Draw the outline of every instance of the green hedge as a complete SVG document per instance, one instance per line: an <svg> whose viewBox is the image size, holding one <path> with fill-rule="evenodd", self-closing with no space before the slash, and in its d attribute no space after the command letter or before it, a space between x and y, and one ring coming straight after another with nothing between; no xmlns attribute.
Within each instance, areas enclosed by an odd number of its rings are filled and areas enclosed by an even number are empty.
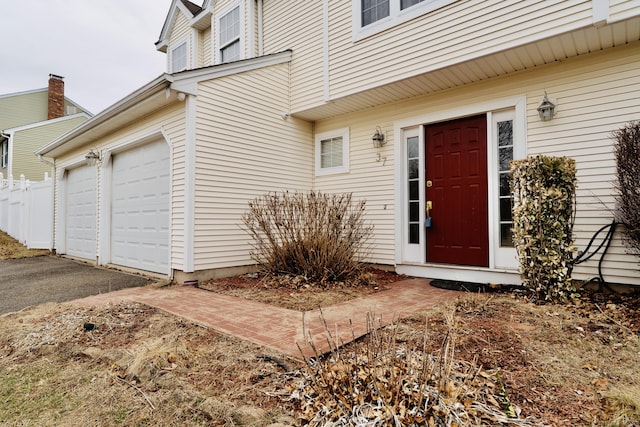
<svg viewBox="0 0 640 427"><path fill-rule="evenodd" d="M521 277L524 285L537 293L538 298L546 300L564 301L575 291L571 277L575 248L572 234L576 179L575 160L564 157L537 156L511 162L511 188L514 197L513 212L514 229L513 233L514 243L519 257Z"/></svg>

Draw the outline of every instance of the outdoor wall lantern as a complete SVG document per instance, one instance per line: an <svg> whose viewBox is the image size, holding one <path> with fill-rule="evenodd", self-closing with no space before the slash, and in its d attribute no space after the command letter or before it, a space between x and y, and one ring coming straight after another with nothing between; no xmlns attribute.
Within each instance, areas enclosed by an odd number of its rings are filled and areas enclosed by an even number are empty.
<svg viewBox="0 0 640 427"><path fill-rule="evenodd" d="M378 148L382 147L385 143L385 137L381 130L379 126L377 126L374 135L372 136L372 140L374 148Z"/></svg>
<svg viewBox="0 0 640 427"><path fill-rule="evenodd" d="M100 160L100 154L92 149L85 155L85 157L87 165L91 166L95 166L98 161Z"/></svg>
<svg viewBox="0 0 640 427"><path fill-rule="evenodd" d="M550 121L555 114L555 109L556 105L549 100L545 90L545 95L542 102L537 109L539 116L542 121Z"/></svg>

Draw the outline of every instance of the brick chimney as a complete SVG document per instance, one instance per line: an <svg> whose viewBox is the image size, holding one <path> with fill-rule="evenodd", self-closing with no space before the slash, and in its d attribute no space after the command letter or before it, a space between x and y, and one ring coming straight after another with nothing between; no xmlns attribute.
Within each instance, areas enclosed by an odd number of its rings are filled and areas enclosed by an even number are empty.
<svg viewBox="0 0 640 427"><path fill-rule="evenodd" d="M64 116L64 77L53 74L49 74L48 91L48 120Z"/></svg>

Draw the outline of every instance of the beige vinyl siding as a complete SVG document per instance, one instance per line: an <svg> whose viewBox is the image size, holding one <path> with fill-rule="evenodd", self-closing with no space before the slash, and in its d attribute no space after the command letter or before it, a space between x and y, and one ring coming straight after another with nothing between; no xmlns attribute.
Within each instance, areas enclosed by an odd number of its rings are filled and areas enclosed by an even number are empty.
<svg viewBox="0 0 640 427"><path fill-rule="evenodd" d="M61 157L56 160L56 171L58 183L62 180L62 171L66 168L76 167L84 163L84 156L91 149L96 149L104 152L127 143L133 142L159 130L162 129L169 139L171 144L172 166L172 181L171 196L172 200L171 223L171 268L181 270L183 266L184 240L184 127L184 103L174 103L136 122L121 128L105 137L95 140L88 144ZM58 204L61 200L60 185L56 185L56 217L58 218L55 235L60 236L60 218L63 207ZM102 176L104 168L96 166L98 171L97 196L98 204L101 200ZM98 233L97 244L100 244L101 205L97 204L97 227Z"/></svg>
<svg viewBox="0 0 640 427"><path fill-rule="evenodd" d="M12 166L14 178L19 178L23 173L26 179L33 181L42 181L46 171L51 177L52 169L50 165L39 160L34 153L39 148L43 146L87 120L87 117L78 117L72 119L57 121L39 126L15 132L13 139L13 162Z"/></svg>
<svg viewBox="0 0 640 427"><path fill-rule="evenodd" d="M175 21L172 29L170 33L169 44L172 45L177 42L179 42L186 36L190 35L191 29L189 22L186 16L178 9L178 13L176 13Z"/></svg>
<svg viewBox="0 0 640 427"><path fill-rule="evenodd" d="M613 22L618 21L624 19L630 18L637 15L638 11L638 4L637 0L609 0L610 16L609 22Z"/></svg>
<svg viewBox="0 0 640 427"><path fill-rule="evenodd" d="M202 38L202 44L201 42L202 50L202 55L203 61L202 66L206 67L207 66L213 65L212 52L212 33L211 26L205 30L201 32Z"/></svg>
<svg viewBox="0 0 640 427"><path fill-rule="evenodd" d="M0 96L0 130L3 130L42 121L47 120L48 100L48 92L46 88L41 90L12 96Z"/></svg>
<svg viewBox="0 0 640 427"><path fill-rule="evenodd" d="M611 132L631 120L638 120L640 112L640 42L630 45L507 76L382 107L367 110L316 123L315 131L319 133L346 127L350 128L351 157L350 172L346 174L319 176L314 179L314 188L324 191L352 191L355 198L367 200L368 217L375 223L375 244L372 260L379 263L394 264L395 231L398 227L394 223L394 145L399 143L400 136L393 135L393 123L442 111L453 111L501 98L524 96L527 101L527 154L565 155L576 159L578 171L577 212L574 230L578 249L584 249L592 235L601 227L613 219L612 213L615 203L612 189L615 178L615 163L612 152ZM605 259L603 271L606 280L613 283L639 284L638 258L627 254L618 232ZM546 91L558 104L558 113L551 122L540 122L536 109ZM371 138L377 125L387 132L388 143L379 151L387 163L376 162L377 150L372 147ZM586 279L597 275L597 258L576 267L574 277L578 279Z"/></svg>
<svg viewBox="0 0 640 427"><path fill-rule="evenodd" d="M332 193L353 193L353 200L366 200L366 220L375 226L371 255L368 261L384 264L394 264L395 254L394 188L395 162L392 143L388 143L380 149L373 149L371 137L378 125L386 135L386 140L393 140L393 111L386 108L375 108L346 116L316 123L316 133L328 132L345 127L349 128L350 151L349 160L349 173L341 173L314 177L314 189ZM380 152L380 161L376 160Z"/></svg>
<svg viewBox="0 0 640 427"><path fill-rule="evenodd" d="M280 52L289 49L293 50L293 57L291 63L291 110L296 111L305 109L323 102L324 93L323 52L323 3L319 0L298 0L285 2L271 1L264 1L263 25L264 29L264 54Z"/></svg>
<svg viewBox="0 0 640 427"><path fill-rule="evenodd" d="M293 118L283 119L282 114L287 111L288 63L200 83L197 101L198 120L196 164L195 270L240 266L250 264L248 235L241 228L241 216L246 210L250 200L269 191L284 190L309 190L311 186L312 155L311 150L311 124Z"/></svg>
<svg viewBox="0 0 640 427"><path fill-rule="evenodd" d="M592 12L591 1L573 1L557 0L521 2L493 0L481 1L459 1L379 33L355 42L352 39L351 2L330 2L329 44L331 53L329 59L330 98L338 97L452 65L578 28L592 25Z"/></svg>

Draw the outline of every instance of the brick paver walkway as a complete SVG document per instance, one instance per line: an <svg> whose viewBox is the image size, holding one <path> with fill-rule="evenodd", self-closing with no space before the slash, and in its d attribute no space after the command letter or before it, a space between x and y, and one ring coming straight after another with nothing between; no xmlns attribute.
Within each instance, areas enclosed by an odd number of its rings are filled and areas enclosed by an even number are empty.
<svg viewBox="0 0 640 427"><path fill-rule="evenodd" d="M330 350L325 329L328 327L336 343L343 344L367 333L368 318L373 318L376 326L389 324L393 321L430 308L458 296L459 292L430 287L428 279L415 278L396 282L387 290L318 310L302 312L275 307L267 304L224 295L186 286L177 286L165 288L153 288L149 287L131 288L72 301L72 304L88 307L124 301L135 301L149 305L226 334L238 337L296 358L301 358L299 347L303 350L305 357L313 356L314 352L309 342L313 342L320 354Z"/></svg>

